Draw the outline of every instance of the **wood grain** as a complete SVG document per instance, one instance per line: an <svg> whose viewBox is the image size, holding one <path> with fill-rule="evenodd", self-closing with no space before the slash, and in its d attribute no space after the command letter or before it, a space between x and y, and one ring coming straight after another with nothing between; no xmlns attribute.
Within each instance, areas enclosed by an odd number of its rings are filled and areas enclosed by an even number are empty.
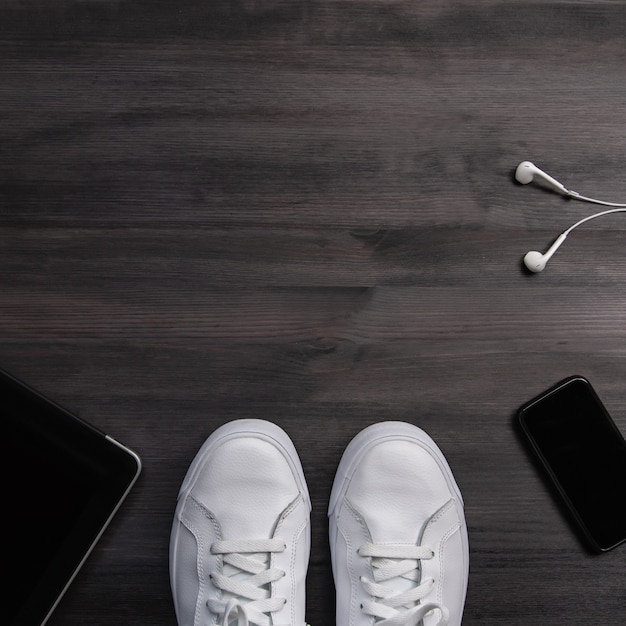
<svg viewBox="0 0 626 626"><path fill-rule="evenodd" d="M140 481L49 622L53 625L175 625L168 580L168 540L178 487L195 452L216 427L232 419L260 416L286 428L301 455L313 502L313 548L308 580L308 621L314 626L334 621L334 591L328 551L326 505L342 449L363 426L382 420L407 420L432 434L450 461L465 499L471 549L471 573L464 625L589 624L622 625L626 584L624 549L599 557L588 553L538 475L512 424L517 407L556 381L575 372L589 377L620 427L626 433L626 306L624 248L625 219L621 214L592 222L573 232L544 273L531 276L520 265L525 251L546 248L558 234L594 208L512 180L516 163L529 158L581 194L626 202L623 162L626 120L626 5L617 1L420 1L218 0L211 2L148 0L5 0L0 15L0 365L138 451L145 465Z"/></svg>

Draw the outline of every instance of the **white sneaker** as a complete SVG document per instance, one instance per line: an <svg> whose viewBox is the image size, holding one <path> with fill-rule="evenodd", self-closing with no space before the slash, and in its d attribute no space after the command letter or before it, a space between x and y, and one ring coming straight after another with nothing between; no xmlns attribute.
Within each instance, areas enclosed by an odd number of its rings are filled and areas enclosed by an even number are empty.
<svg viewBox="0 0 626 626"><path fill-rule="evenodd" d="M301 626L305 625L305 582L310 550L310 500L301 465L294 446L285 432L274 424L259 420L238 420L218 428L206 441L191 464L180 490L170 541L170 579L178 626L195 626L217 624Z"/></svg>
<svg viewBox="0 0 626 626"><path fill-rule="evenodd" d="M340 462L332 489L329 508L331 557L337 595L336 626L410 626L461 625L469 571L469 548L461 495L445 458L431 438L419 428L402 422L383 422L366 428L349 443Z"/></svg>

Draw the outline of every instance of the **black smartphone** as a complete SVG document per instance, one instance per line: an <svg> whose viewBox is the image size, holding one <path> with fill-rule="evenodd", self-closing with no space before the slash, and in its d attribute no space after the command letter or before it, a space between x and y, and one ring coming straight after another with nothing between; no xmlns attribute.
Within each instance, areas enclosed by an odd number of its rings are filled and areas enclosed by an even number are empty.
<svg viewBox="0 0 626 626"><path fill-rule="evenodd" d="M518 418L522 430L542 465L591 546L598 551L610 550L626 540L626 442L588 380L581 376L573 376L564 380L520 408Z"/></svg>

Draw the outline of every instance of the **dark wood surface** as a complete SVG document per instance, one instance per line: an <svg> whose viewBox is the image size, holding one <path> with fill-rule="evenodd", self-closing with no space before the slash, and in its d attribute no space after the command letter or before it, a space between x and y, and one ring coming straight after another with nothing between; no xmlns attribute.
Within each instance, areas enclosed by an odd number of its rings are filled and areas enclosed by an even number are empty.
<svg viewBox="0 0 626 626"><path fill-rule="evenodd" d="M407 420L427 430L444 450L465 496L472 565L464 625L623 625L626 605L626 554L623 547L599 557L586 551L534 468L512 425L518 406L568 374L589 376L622 431L626 433L626 215L607 217L575 230L542 274L525 273L520 260L529 249L543 250L563 230L595 208L513 180L514 166L528 158L585 195L626 203L626 5L619 0L494 2L408 1L156 0L3 0L0 12L0 365L139 452L145 465L141 479L49 622L53 625L175 625L168 580L168 540L178 486L196 450L216 427L235 418L256 417L275 421L289 433L300 452L313 500L313 548L308 580L308 620L313 626L334 623L334 591L328 551L326 505L336 467L345 445L363 427L379 420Z"/></svg>

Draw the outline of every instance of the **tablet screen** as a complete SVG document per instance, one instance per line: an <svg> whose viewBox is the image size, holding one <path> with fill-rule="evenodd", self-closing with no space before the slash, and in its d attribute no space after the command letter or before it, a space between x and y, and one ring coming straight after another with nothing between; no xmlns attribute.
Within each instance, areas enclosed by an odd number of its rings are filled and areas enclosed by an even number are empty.
<svg viewBox="0 0 626 626"><path fill-rule="evenodd" d="M140 471L140 461L136 454L5 373L0 371L0 417L4 433L8 434L8 454L3 455L4 536L10 538L4 550L3 561L8 577L7 599L1 611L4 615L3 623L13 626L43 624L135 481Z"/></svg>

